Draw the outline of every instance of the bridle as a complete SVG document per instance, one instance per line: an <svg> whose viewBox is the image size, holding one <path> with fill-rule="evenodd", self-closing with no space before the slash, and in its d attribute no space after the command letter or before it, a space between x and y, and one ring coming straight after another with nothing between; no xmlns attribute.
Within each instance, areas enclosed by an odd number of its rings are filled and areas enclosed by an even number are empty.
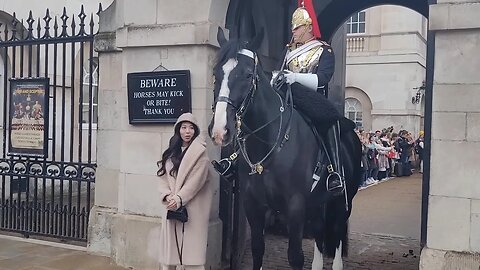
<svg viewBox="0 0 480 270"><path fill-rule="evenodd" d="M283 139L280 142L284 120L285 104L283 99L277 91L273 90L280 102L279 113L276 117L254 130L249 129L243 120L244 116L258 89L258 59L255 53L247 49L243 49L238 52L238 54L246 56L254 60L254 66L251 86L246 96L242 101L239 107L236 107L232 100L226 96L218 96L212 109L213 111L217 102L224 102L235 109L236 127L237 131L234 142L235 143L234 148L237 151L229 157L233 161L238 156L238 152L240 152L251 169L250 175L257 174L262 174L264 167L264 163L273 153L276 148L278 153L289 138L291 117L290 113L290 118L284 133ZM246 144L248 137L253 136L265 144L270 145L272 144L256 136L256 134L277 120L280 119L279 127L275 141L270 149L265 156L256 162L252 162L248 154ZM293 114L293 104L288 104L288 97L287 99L287 105L290 105ZM291 102L291 93L289 88L290 95L289 96Z"/></svg>
<svg viewBox="0 0 480 270"><path fill-rule="evenodd" d="M257 71L257 66L258 60L255 53L247 49L243 49L238 52L238 54L244 55L254 60L254 68L252 76L252 81L251 86L247 95L245 99L244 99L239 107L235 106L232 100L227 96L223 96L219 95L214 103L212 107L213 112L215 108L215 105L219 102L224 102L231 106L236 110L235 114L238 121L238 117L242 118L247 108L250 104L257 89L258 76Z"/></svg>

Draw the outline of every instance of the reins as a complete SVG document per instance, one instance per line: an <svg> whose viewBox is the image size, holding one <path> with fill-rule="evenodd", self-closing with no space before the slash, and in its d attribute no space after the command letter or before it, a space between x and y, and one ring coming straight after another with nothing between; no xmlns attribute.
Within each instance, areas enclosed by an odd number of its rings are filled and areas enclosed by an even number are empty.
<svg viewBox="0 0 480 270"><path fill-rule="evenodd" d="M271 156L274 152L276 148L278 153L284 145L289 140L289 136L293 111L293 103L291 89L289 85L286 93L285 102L279 93L272 88L270 88L278 98L280 102L279 111L277 116L254 130L251 130L246 124L243 118L257 91L258 87L258 59L255 53L249 50L243 49L237 52L254 60L254 67L252 83L248 93L238 109L229 97L223 96L219 96L216 102L224 102L236 109L235 115L237 132L235 136L235 141L238 146L238 150L236 151L234 156L239 155L236 153L240 152L251 169L250 175L257 174L261 174L264 170L264 164ZM272 145L265 156L258 161L254 162L250 159L246 145L247 139L252 135L263 143L268 145ZM279 126L276 138L273 144L265 141L255 134L259 132L277 121L279 118ZM284 125L284 121L285 105L290 106L291 110L290 116L282 139L282 129Z"/></svg>

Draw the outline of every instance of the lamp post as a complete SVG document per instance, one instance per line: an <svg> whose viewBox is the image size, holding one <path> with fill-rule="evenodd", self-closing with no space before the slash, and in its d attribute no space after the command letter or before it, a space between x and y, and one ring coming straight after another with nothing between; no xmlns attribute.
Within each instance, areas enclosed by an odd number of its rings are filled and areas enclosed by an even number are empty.
<svg viewBox="0 0 480 270"><path fill-rule="evenodd" d="M412 98L411 102L413 103L411 104L419 104L421 100L422 96L426 95L425 94L426 85L425 87L425 81L423 81L421 86L413 88L415 90L417 90L416 94Z"/></svg>

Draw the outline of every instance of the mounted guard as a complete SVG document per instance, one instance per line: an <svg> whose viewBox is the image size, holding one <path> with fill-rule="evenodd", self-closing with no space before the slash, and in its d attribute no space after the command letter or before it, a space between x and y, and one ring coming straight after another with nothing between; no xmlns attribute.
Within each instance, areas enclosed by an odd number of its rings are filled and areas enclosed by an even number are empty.
<svg viewBox="0 0 480 270"><path fill-rule="evenodd" d="M344 172L340 152L340 133L342 129L354 129L354 124L343 117L327 98L328 92L328 84L334 72L335 64L335 59L333 51L330 45L321 39L321 32L315 14L312 1L299 1L298 8L293 12L291 25L292 39L286 47L284 59L279 71L274 71L272 76L271 85L279 92L285 91L285 83L290 88L295 106L303 115L311 121L318 138L323 146L317 158L317 165L313 174L314 187L318 182L326 169L327 173L326 186L328 191L335 195L342 195L345 188ZM233 174L234 162L237 157L236 152L229 157L218 161L213 161L214 168L222 175L228 177Z"/></svg>

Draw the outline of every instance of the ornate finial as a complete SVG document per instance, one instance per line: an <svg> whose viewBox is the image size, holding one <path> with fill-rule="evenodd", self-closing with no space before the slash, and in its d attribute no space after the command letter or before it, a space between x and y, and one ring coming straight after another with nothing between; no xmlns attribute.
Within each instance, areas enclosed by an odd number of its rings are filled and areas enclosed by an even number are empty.
<svg viewBox="0 0 480 270"><path fill-rule="evenodd" d="M59 25L58 27L57 17L55 17L54 22L54 37L58 37L58 31Z"/></svg>
<svg viewBox="0 0 480 270"><path fill-rule="evenodd" d="M24 25L24 19L22 19L21 22L20 33L21 31L20 35L20 39L25 39L25 28L23 27Z"/></svg>
<svg viewBox="0 0 480 270"><path fill-rule="evenodd" d="M8 31L9 33L8 28L8 24L5 24L5 29L4 33L5 37L4 36L4 41L7 41L8 39Z"/></svg>
<svg viewBox="0 0 480 270"><path fill-rule="evenodd" d="M49 32L50 28L49 24L52 19L49 13L49 9L47 8L45 17L43 19L45 22L45 31L44 38L48 38L51 37Z"/></svg>
<svg viewBox="0 0 480 270"><path fill-rule="evenodd" d="M71 26L72 32L72 36L75 36L75 29L76 27L75 16L76 15L72 14L72 19Z"/></svg>
<svg viewBox="0 0 480 270"><path fill-rule="evenodd" d="M90 23L89 22L90 30L90 35L94 35L94 31L93 33L94 29L95 23L94 24L93 14L91 14Z"/></svg>
<svg viewBox="0 0 480 270"><path fill-rule="evenodd" d="M28 19L26 21L28 25L28 31L26 39L32 39L33 37L33 25L35 21L33 18L32 10L31 12L30 10Z"/></svg>
<svg viewBox="0 0 480 270"><path fill-rule="evenodd" d="M103 10L102 4L100 2L99 4L99 8L96 14L99 16L100 14Z"/></svg>
<svg viewBox="0 0 480 270"><path fill-rule="evenodd" d="M68 17L65 6L63 9L63 13L61 17L60 17L62 21L62 33L59 35L62 37L68 36L67 31L68 26L67 25L67 21L69 17Z"/></svg>
<svg viewBox="0 0 480 270"><path fill-rule="evenodd" d="M84 11L84 7L82 4L81 9L81 11L79 15L78 16L80 20L79 26L80 26L79 34L77 35L81 36L85 35L85 19L87 16Z"/></svg>
<svg viewBox="0 0 480 270"><path fill-rule="evenodd" d="M37 38L41 38L41 22L40 24L41 19L39 18L38 17L37 24Z"/></svg>
<svg viewBox="0 0 480 270"><path fill-rule="evenodd" d="M17 40L17 28L18 22L16 18L16 12L13 13L13 18L11 23L12 27L12 36L10 40L10 41Z"/></svg>

